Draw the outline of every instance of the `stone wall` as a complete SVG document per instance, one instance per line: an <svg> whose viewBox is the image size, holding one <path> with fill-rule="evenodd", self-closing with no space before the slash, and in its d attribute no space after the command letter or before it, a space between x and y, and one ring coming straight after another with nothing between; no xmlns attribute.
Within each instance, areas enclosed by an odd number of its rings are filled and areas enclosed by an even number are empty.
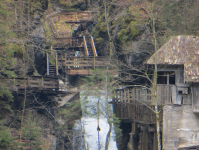
<svg viewBox="0 0 199 150"><path fill-rule="evenodd" d="M163 150L176 150L181 147L184 147L184 145L199 145L199 116L193 113L191 105L185 105L181 106L175 105L170 105L168 106L164 106L163 111Z"/></svg>

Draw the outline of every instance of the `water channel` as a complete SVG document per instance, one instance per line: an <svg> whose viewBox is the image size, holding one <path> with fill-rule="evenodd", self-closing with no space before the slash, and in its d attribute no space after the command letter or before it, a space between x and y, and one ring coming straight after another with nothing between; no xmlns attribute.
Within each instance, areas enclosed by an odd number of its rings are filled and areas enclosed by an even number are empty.
<svg viewBox="0 0 199 150"><path fill-rule="evenodd" d="M105 148L106 135L107 135L109 129L109 125L108 124L107 119L105 116L105 96L96 97L94 96L87 96L87 98L85 98L85 96L82 92L80 95L80 99L82 107L82 116L81 120L77 120L75 126L75 130L73 140L73 145L75 145L75 149L88 150L98 150L100 144L100 150L104 150ZM112 130L109 146L109 150L117 150L117 148L115 138L114 130ZM78 141L76 137L80 137L80 133L81 134L83 135L81 136L85 138L78 138ZM110 107L109 110L112 111L112 105L109 104ZM100 130L99 133L97 129L98 127L98 123L99 125ZM99 103L99 108L98 106ZM80 132L81 129L81 133Z"/></svg>

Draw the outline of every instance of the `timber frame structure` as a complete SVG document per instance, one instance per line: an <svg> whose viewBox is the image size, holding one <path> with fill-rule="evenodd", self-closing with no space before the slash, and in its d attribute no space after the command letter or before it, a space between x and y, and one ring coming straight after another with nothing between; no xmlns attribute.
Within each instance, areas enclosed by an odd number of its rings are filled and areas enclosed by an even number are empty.
<svg viewBox="0 0 199 150"><path fill-rule="evenodd" d="M199 146L199 120L198 116L199 110L199 57L199 37L191 36L185 36L181 35L172 38L166 43L153 55L150 58L146 63L146 65L153 67L156 61L157 67L157 95L158 105L160 112L160 123L162 147L163 150L197 150ZM154 96L151 91L151 87L139 86L133 85L135 86L128 86L120 89L116 89L113 93L113 97L112 101L114 113L124 122L130 122L132 125L132 130L130 134L129 149L134 150L157 150L156 123L156 119L153 107L154 107ZM151 79L153 82L153 75Z"/></svg>
<svg viewBox="0 0 199 150"><path fill-rule="evenodd" d="M82 12L66 13L62 12L64 13L59 13L51 15L48 19L50 19L50 25L52 29L54 36L55 37L52 45L51 50L55 50L56 56L55 65L51 65L49 61L49 56L48 52L46 55L47 61L47 76L51 76L54 77L58 76L60 71L61 72L67 75L91 75L92 73L90 69L94 69L97 67L103 67L107 65L107 62L104 57L98 55L95 45L94 39L92 36L88 35L83 36L79 37L70 37L71 35L68 30L63 27L63 30L61 27L57 28L55 24L73 23L72 24L73 26L77 25L78 27L84 25L84 27L87 23L91 23L94 21L95 17L95 13L93 12Z"/></svg>
<svg viewBox="0 0 199 150"><path fill-rule="evenodd" d="M99 57L95 46L94 38L88 35L80 37L68 37L69 33L64 29L60 29L56 28L55 24L59 21L67 23L71 23L81 25L82 24L86 25L88 23L92 23L95 18L95 13L91 12L74 12L68 13L62 12L64 13L52 13L51 15L47 16L47 20L50 20L50 24L52 31L54 35L54 39L50 50L53 50L55 54L55 63L56 64L52 65L49 58L49 52L50 51L46 50L46 74L43 76L20 76L16 78L5 80L1 79L1 83L7 85L11 91L25 90L42 91L57 91L58 94L64 92L59 90L59 81L61 72L66 75L91 75L92 73L90 69L94 69L98 67L103 67L107 65L106 61L103 57ZM71 49L75 49L76 51L71 52Z"/></svg>

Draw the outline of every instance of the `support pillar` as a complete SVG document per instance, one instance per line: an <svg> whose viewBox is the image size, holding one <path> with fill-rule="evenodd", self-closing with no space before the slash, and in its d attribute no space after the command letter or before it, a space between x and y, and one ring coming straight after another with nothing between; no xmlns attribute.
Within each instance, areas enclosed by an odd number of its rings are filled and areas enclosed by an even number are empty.
<svg viewBox="0 0 199 150"><path fill-rule="evenodd" d="M153 150L157 150L157 134L158 133L154 132L153 145Z"/></svg>
<svg viewBox="0 0 199 150"><path fill-rule="evenodd" d="M136 129L136 123L134 122L130 125L132 126L132 130L130 134L129 132L130 138L128 146L129 150L137 150L137 143L136 134L137 136Z"/></svg>
<svg viewBox="0 0 199 150"><path fill-rule="evenodd" d="M141 141L141 150L148 150L148 137L147 130L146 126L141 126L141 136L142 134Z"/></svg>

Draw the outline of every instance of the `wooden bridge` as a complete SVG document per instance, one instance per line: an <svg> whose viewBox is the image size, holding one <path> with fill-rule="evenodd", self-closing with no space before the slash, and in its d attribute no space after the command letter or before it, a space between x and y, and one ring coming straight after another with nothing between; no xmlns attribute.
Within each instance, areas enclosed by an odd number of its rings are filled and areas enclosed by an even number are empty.
<svg viewBox="0 0 199 150"><path fill-rule="evenodd" d="M104 67L108 65L107 60L103 57L99 57L96 50L94 40L92 36L88 37L84 36L81 38L56 38L57 42L56 45L59 45L55 48L59 49L59 47L71 48L80 47L83 49L83 56L74 56L75 54L72 55L72 56L68 54L70 50L57 50L56 53L56 61L55 65L50 65L48 56L48 52L47 55L47 76L54 76L54 77L58 76L58 70L61 69L68 75L90 75L92 72L88 69L94 69L97 67ZM60 45L61 43L63 45L61 46Z"/></svg>
<svg viewBox="0 0 199 150"><path fill-rule="evenodd" d="M72 13L60 13L54 14L49 17L50 19L50 24L54 34L55 40L52 46L54 47L52 48L56 50L56 58L55 65L51 65L49 61L49 56L47 52L47 76L57 77L60 74L58 73L60 69L66 73L68 75L90 75L92 72L88 69L94 69L97 67L102 67L106 66L107 62L108 61L105 61L103 57L98 57L97 51L95 45L94 40L92 36L74 37L70 37L71 33L69 33L70 29L64 29L67 28L65 23L69 23L78 24L91 22L93 21L95 17L95 13L91 12L76 12ZM63 28L57 26L54 24L62 24ZM76 52L72 51L71 53L71 49L76 50Z"/></svg>
<svg viewBox="0 0 199 150"><path fill-rule="evenodd" d="M119 89L115 89L113 96L112 102L128 104L133 104L131 103L137 102L144 103L151 106L155 105L154 98L153 90L154 89L141 86L131 86L127 87ZM179 104L178 97L176 93L180 88L175 85L159 84L157 86L157 95L158 105L173 104Z"/></svg>
<svg viewBox="0 0 199 150"><path fill-rule="evenodd" d="M1 84L8 85L6 86L10 88L9 89L16 91L17 90L21 90L25 89L25 88L29 90L30 89L35 90L33 89L42 90L59 90L59 80L58 78L48 77L37 76L34 76L30 77L20 77L12 79L1 79Z"/></svg>
<svg viewBox="0 0 199 150"><path fill-rule="evenodd" d="M87 56L93 56L97 57L98 55L96 49L94 40L92 36L88 37L90 36L82 36L84 37L68 38L55 38L56 41L53 44L53 48L58 49L64 48L65 50L71 48L83 48L84 50L84 55Z"/></svg>
<svg viewBox="0 0 199 150"><path fill-rule="evenodd" d="M117 89L113 92L112 105L114 114L125 123L131 123L132 130L131 130L129 143L132 150L144 150L148 149L153 150L157 150L157 142L156 121L156 115L154 111L154 99L153 90L149 88L141 86L129 86L123 88ZM163 94L167 99L168 97L168 101L164 101L164 99L161 99L161 95L159 93L158 96L158 110L162 110L162 105L163 105L169 101L172 95L173 94L169 94L171 90L172 89L172 85L158 85L158 90L163 89L163 91L167 94L168 94L167 96ZM163 112L164 111L160 111L159 117L160 125L160 130L162 133L163 119Z"/></svg>
<svg viewBox="0 0 199 150"><path fill-rule="evenodd" d="M94 21L95 13L93 12L69 12L71 13L65 12L67 13L58 13L52 16L51 17L53 22L57 22L57 21L61 20L67 23L81 23L88 22L92 22Z"/></svg>
<svg viewBox="0 0 199 150"><path fill-rule="evenodd" d="M67 57L66 54L64 55L59 55L58 60L58 65L60 66L64 66L67 74L70 75L90 75L92 72L88 69L95 69L97 67L105 67L107 65L107 61L103 59L105 58L103 57L94 57L90 56L78 57Z"/></svg>
<svg viewBox="0 0 199 150"><path fill-rule="evenodd" d="M130 86L114 90L113 93L112 103L114 112L118 118L125 120L135 121L137 122L151 124L155 123L155 114L150 108L154 109L153 108L155 104L154 99L153 90L149 88L141 86ZM164 105L175 104L179 104L178 100L179 98L176 94L176 90L180 88L175 85L158 84L157 87L158 92L157 98L158 106L161 107ZM162 117L162 113L160 116Z"/></svg>

